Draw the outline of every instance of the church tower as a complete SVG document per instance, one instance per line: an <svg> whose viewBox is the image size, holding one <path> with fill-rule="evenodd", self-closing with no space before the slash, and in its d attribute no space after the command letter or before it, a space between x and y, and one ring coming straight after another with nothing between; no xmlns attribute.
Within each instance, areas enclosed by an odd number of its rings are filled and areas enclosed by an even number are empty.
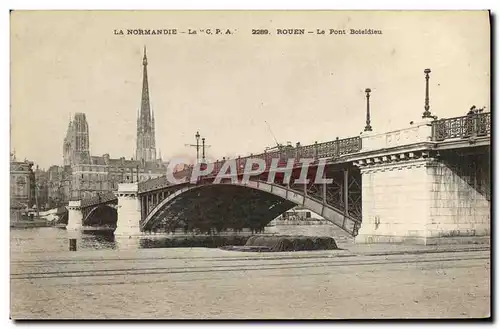
<svg viewBox="0 0 500 329"><path fill-rule="evenodd" d="M143 82L142 91L141 106L138 114L137 123L136 160L152 161L156 161L155 132L155 127L154 112L151 111L150 106L148 82L147 69L147 63L146 47L144 47L143 68Z"/></svg>
<svg viewBox="0 0 500 329"><path fill-rule="evenodd" d="M64 165L90 164L89 137L89 129L85 114L83 113L76 113L73 120L69 123L66 135L63 144L63 155Z"/></svg>

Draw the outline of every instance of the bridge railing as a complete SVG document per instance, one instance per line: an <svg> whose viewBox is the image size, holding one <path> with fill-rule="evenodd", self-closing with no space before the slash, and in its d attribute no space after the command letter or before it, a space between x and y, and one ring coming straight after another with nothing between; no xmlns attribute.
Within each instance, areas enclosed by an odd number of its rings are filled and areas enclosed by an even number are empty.
<svg viewBox="0 0 500 329"><path fill-rule="evenodd" d="M491 132L491 113L475 113L464 116L446 119L437 120L432 122L432 137L434 141L442 141L447 139L476 137L485 136L489 136Z"/></svg>
<svg viewBox="0 0 500 329"><path fill-rule="evenodd" d="M279 159L278 166L284 166L289 159L296 159L297 161L302 158L315 158L313 159L336 158L349 154L355 153L360 151L362 146L360 136L342 139L336 138L336 140L320 143L315 143L310 145L300 146L299 144L295 147L290 145L281 147L280 149L255 155L251 155L246 157L239 157L235 159L238 173L242 173L248 159L254 159L258 158L264 160L268 169L271 164L273 159ZM174 185L167 180L166 175L158 178L145 181L139 183L139 193L160 189L172 185ZM192 166L180 171L173 173L175 179L190 178L193 168ZM213 176L217 175L226 161L222 161L217 161L213 163L214 168L209 176ZM254 165L252 169L256 169L257 165Z"/></svg>
<svg viewBox="0 0 500 329"><path fill-rule="evenodd" d="M117 199L113 192L104 192L95 196L81 200L81 207L84 207L91 206L116 200Z"/></svg>
<svg viewBox="0 0 500 329"><path fill-rule="evenodd" d="M169 185L171 185L168 181L166 176L161 176L156 178L147 180L145 181L139 182L138 187L138 193L154 190L165 187ZM184 170L176 172L172 175L177 179L180 179L184 177L186 177L187 170Z"/></svg>

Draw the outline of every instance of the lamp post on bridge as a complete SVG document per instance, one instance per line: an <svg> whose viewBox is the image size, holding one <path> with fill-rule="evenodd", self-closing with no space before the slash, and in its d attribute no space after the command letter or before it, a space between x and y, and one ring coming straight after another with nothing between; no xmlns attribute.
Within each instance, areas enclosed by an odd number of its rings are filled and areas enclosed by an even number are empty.
<svg viewBox="0 0 500 329"><path fill-rule="evenodd" d="M433 118L430 111L429 112L430 107L429 102L429 81L430 77L429 74L431 73L431 69L428 68L424 70L426 82L425 95L425 107L424 105L425 110L423 113L422 119L423 118Z"/></svg>
<svg viewBox="0 0 500 329"><path fill-rule="evenodd" d="M204 164L205 160L205 139L203 136L202 141L202 161Z"/></svg>
<svg viewBox="0 0 500 329"><path fill-rule="evenodd" d="M366 127L365 125L364 131L367 132L372 131L371 121L370 114L370 94L371 90L370 88L366 88L365 90L367 103L366 122Z"/></svg>
<svg viewBox="0 0 500 329"><path fill-rule="evenodd" d="M191 147L195 147L196 149L196 163L199 163L200 161L200 140L201 134L200 136L199 131L197 131L195 135L196 143L197 144L185 144L185 146ZM208 148L212 145L206 145L205 143L205 139L203 136L202 141L201 147L202 149L202 162L205 162L205 148Z"/></svg>
<svg viewBox="0 0 500 329"><path fill-rule="evenodd" d="M199 159L199 143L200 135L198 130L195 136L196 140L196 144L197 158L197 162Z"/></svg>
<svg viewBox="0 0 500 329"><path fill-rule="evenodd" d="M197 164L199 161L199 153L200 145L199 140L201 136L200 135L198 130L195 135L196 143L197 144L185 144L185 146L194 147L196 148L196 156Z"/></svg>

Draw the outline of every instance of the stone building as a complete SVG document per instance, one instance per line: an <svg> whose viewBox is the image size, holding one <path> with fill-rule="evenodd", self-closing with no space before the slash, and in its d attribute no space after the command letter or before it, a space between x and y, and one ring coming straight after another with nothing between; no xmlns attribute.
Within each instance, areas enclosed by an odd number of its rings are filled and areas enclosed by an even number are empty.
<svg viewBox="0 0 500 329"><path fill-rule="evenodd" d="M45 209L49 206L48 202L49 186L49 180L48 182L49 175L48 171L42 170L37 165L35 172L34 171L35 177L35 182L36 200L38 204L39 209Z"/></svg>
<svg viewBox="0 0 500 329"><path fill-rule="evenodd" d="M151 109L150 104L147 70L148 63L145 49L144 48L143 65L143 79L141 103L137 118L136 158L128 160L123 157L112 159L108 153L101 156L91 156L89 126L85 113L76 113L73 120L69 123L67 133L63 145L64 170L57 172L65 172L70 168L71 176L69 180L70 189L68 199L79 199L89 197L101 192L117 190L119 183L141 181L165 175L167 164L156 156L155 129L154 115ZM64 186L60 181L55 185Z"/></svg>
<svg viewBox="0 0 500 329"><path fill-rule="evenodd" d="M71 186L72 175L72 171L71 166L57 166L55 165L50 167L47 171L48 175L48 198L49 208L54 208L59 207L67 203L70 198Z"/></svg>
<svg viewBox="0 0 500 329"><path fill-rule="evenodd" d="M35 203L35 174L33 170L33 162L26 160L22 161L17 161L15 155L11 153L10 162L10 195L11 205L15 205L18 208L32 208Z"/></svg>

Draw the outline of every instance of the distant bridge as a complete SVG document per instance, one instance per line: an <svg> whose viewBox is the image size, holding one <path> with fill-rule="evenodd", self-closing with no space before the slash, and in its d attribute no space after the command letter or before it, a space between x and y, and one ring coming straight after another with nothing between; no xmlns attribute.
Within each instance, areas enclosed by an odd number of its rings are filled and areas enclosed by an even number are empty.
<svg viewBox="0 0 500 329"><path fill-rule="evenodd" d="M70 201L68 208L69 210L73 209L78 211L81 218L81 225L88 226L92 226L106 224L116 225L117 217L118 200L116 196L112 191L99 193L98 195L80 200L76 200Z"/></svg>

